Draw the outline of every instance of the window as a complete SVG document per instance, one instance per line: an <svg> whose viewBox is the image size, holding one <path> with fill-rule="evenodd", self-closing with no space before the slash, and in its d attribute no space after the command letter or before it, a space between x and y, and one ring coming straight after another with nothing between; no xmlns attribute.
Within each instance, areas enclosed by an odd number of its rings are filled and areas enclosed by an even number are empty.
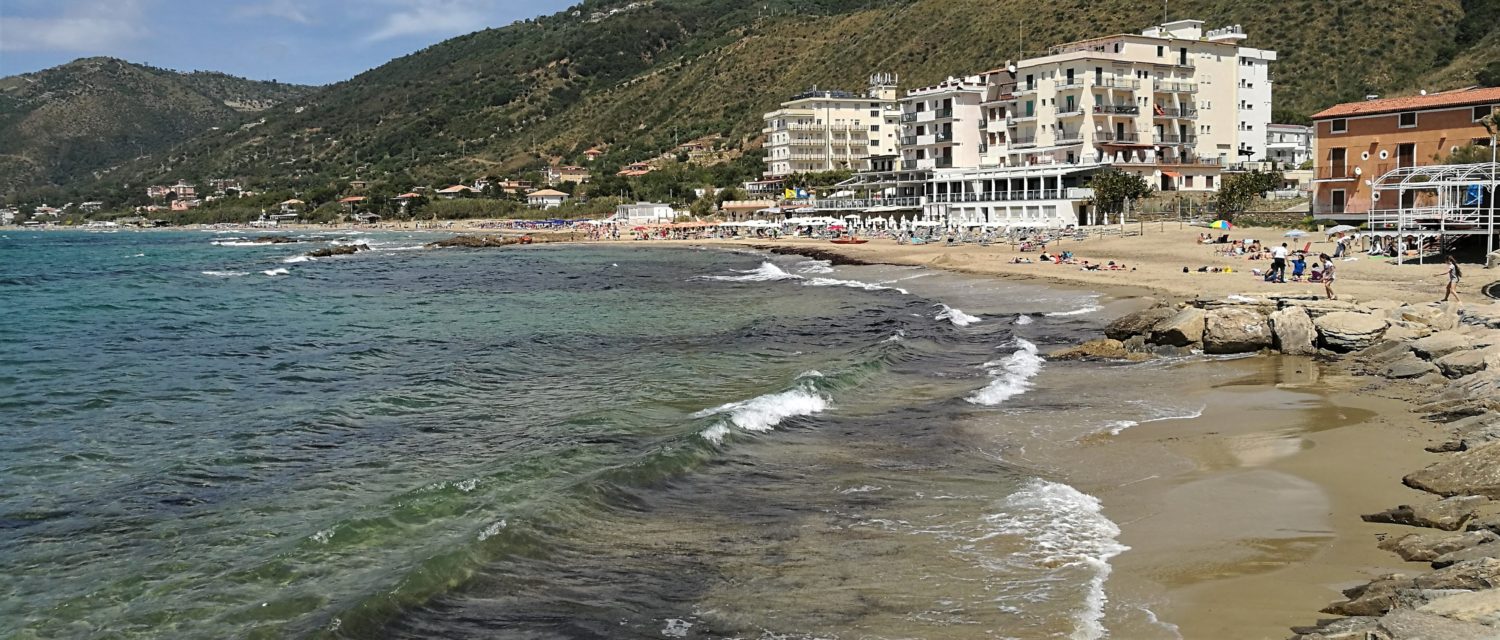
<svg viewBox="0 0 1500 640"><path fill-rule="evenodd" d="M1157 46L1156 53L1157 57L1164 57L1164 46Z"/></svg>
<svg viewBox="0 0 1500 640"><path fill-rule="evenodd" d="M879 117L879 113L878 109L876 109L869 112L871 117Z"/></svg>
<svg viewBox="0 0 1500 640"><path fill-rule="evenodd" d="M1332 133L1343 133L1347 132L1347 120L1341 118L1331 120L1330 125L1330 129Z"/></svg>
<svg viewBox="0 0 1500 640"><path fill-rule="evenodd" d="M1187 188L1194 188L1194 176L1189 175L1184 177L1184 186Z"/></svg>
<svg viewBox="0 0 1500 640"><path fill-rule="evenodd" d="M1481 119L1488 116L1494 110L1500 109L1500 105L1493 105L1491 106L1484 106L1474 107L1472 117L1473 121L1477 122Z"/></svg>
<svg viewBox="0 0 1500 640"><path fill-rule="evenodd" d="M1417 126L1417 112L1404 112L1399 115L1399 128L1413 128Z"/></svg>
<svg viewBox="0 0 1500 640"><path fill-rule="evenodd" d="M1205 177L1205 187L1210 189L1214 188L1214 176L1210 175Z"/></svg>
<svg viewBox="0 0 1500 640"><path fill-rule="evenodd" d="M880 125L876 124L871 124L873 125L869 125L869 131L872 132L879 132L880 128Z"/></svg>

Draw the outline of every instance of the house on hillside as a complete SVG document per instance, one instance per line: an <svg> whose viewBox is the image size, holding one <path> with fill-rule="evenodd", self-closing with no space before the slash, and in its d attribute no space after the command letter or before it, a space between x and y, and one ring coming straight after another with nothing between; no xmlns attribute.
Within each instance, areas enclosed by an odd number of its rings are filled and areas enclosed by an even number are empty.
<svg viewBox="0 0 1500 640"><path fill-rule="evenodd" d="M532 207L543 209L552 209L560 207L569 197L568 194L559 191L548 189L543 189L531 193L527 195L528 205Z"/></svg>
<svg viewBox="0 0 1500 640"><path fill-rule="evenodd" d="M290 199L279 203L279 210L281 215L300 214L305 208L305 202L298 199Z"/></svg>
<svg viewBox="0 0 1500 640"><path fill-rule="evenodd" d="M362 191L368 187L368 182L364 180L352 180L348 183L350 191Z"/></svg>
<svg viewBox="0 0 1500 640"><path fill-rule="evenodd" d="M1297 168L1312 157L1312 146L1313 128L1309 126L1273 123L1267 126L1266 160L1285 168Z"/></svg>
<svg viewBox="0 0 1500 640"><path fill-rule="evenodd" d="M514 195L528 192L534 190L536 186L529 180L507 179L499 183L499 188L505 193Z"/></svg>
<svg viewBox="0 0 1500 640"><path fill-rule="evenodd" d="M32 214L32 218L41 218L45 217L54 219L60 217L62 210L44 204L35 208Z"/></svg>
<svg viewBox="0 0 1500 640"><path fill-rule="evenodd" d="M148 197L154 200L159 200L164 198L173 193L170 187L159 185L153 185L146 188L146 193Z"/></svg>
<svg viewBox="0 0 1500 640"><path fill-rule="evenodd" d="M80 204L78 209L82 212L87 213L92 213L97 212L103 208L104 203L100 201L88 201Z"/></svg>
<svg viewBox="0 0 1500 640"><path fill-rule="evenodd" d="M546 177L549 184L556 185L565 182L572 182L577 184L581 184L589 182L591 178L591 173L586 169L576 166L554 166L548 168Z"/></svg>
<svg viewBox="0 0 1500 640"><path fill-rule="evenodd" d="M596 147L597 148L591 148L584 152L584 155L587 161L592 162L596 161L605 153Z"/></svg>
<svg viewBox="0 0 1500 640"><path fill-rule="evenodd" d="M179 198L173 200L170 207L172 211L187 211L201 206L202 200L195 198Z"/></svg>
<svg viewBox="0 0 1500 640"><path fill-rule="evenodd" d="M1469 145L1490 146L1491 138L1479 120L1500 109L1500 87L1464 89L1416 96L1361 101L1336 105L1314 115L1314 197L1312 209L1314 216L1361 216L1373 209L1395 208L1398 203L1380 201L1371 186L1383 175L1395 169L1436 164L1455 151Z"/></svg>
<svg viewBox="0 0 1500 640"><path fill-rule="evenodd" d="M19 215L19 211L14 208L6 208L4 209L0 209L0 225L13 225Z"/></svg>
<svg viewBox="0 0 1500 640"><path fill-rule="evenodd" d="M455 199L461 197L465 197L479 194L479 191L467 185L458 184L436 191L438 197L445 199Z"/></svg>
<svg viewBox="0 0 1500 640"><path fill-rule="evenodd" d="M178 183L168 188L173 193L179 198L196 198L197 196L195 187L181 180Z"/></svg>
<svg viewBox="0 0 1500 640"><path fill-rule="evenodd" d="M653 167L648 163L642 162L638 162L627 165L617 173L617 176L626 177L636 177L643 176L652 171Z"/></svg>

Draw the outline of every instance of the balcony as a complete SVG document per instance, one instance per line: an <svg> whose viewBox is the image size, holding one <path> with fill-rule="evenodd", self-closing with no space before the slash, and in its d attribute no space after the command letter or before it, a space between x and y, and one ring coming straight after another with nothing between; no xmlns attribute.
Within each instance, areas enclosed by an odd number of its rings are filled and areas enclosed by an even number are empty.
<svg viewBox="0 0 1500 640"><path fill-rule="evenodd" d="M1075 117L1083 115L1084 111L1081 105L1068 106L1066 105L1057 110L1056 117L1060 118Z"/></svg>
<svg viewBox="0 0 1500 640"><path fill-rule="evenodd" d="M1155 91L1159 93L1195 93L1199 90L1197 84L1192 82L1162 81L1158 81L1155 86Z"/></svg>
<svg viewBox="0 0 1500 640"><path fill-rule="evenodd" d="M1160 134L1155 136L1155 140L1156 144L1169 145L1195 145L1197 140L1195 135Z"/></svg>
<svg viewBox="0 0 1500 640"><path fill-rule="evenodd" d="M1034 136L1012 136L1008 145L1013 149L1032 147L1036 147L1036 137Z"/></svg>
<svg viewBox="0 0 1500 640"><path fill-rule="evenodd" d="M1347 165L1334 165L1332 166L1318 166L1314 168L1314 179L1328 181L1354 180L1357 178L1354 168Z"/></svg>
<svg viewBox="0 0 1500 640"><path fill-rule="evenodd" d="M1095 105L1092 112L1097 115L1139 115L1140 107L1136 105L1128 104L1114 104L1110 105Z"/></svg>
<svg viewBox="0 0 1500 640"><path fill-rule="evenodd" d="M917 144L917 136L904 136L898 139L901 146L913 146Z"/></svg>
<svg viewBox="0 0 1500 640"><path fill-rule="evenodd" d="M913 170L917 170L919 167L919 160L901 160L901 169L909 171Z"/></svg>
<svg viewBox="0 0 1500 640"><path fill-rule="evenodd" d="M934 162L935 167L941 169L953 167L953 159L951 156L937 157Z"/></svg>
<svg viewBox="0 0 1500 640"><path fill-rule="evenodd" d="M1126 133L1102 132L1097 136L1097 140L1101 143L1110 144L1137 144L1141 141L1138 133Z"/></svg>
<svg viewBox="0 0 1500 640"><path fill-rule="evenodd" d="M1007 118L1007 122L1009 126L1014 126L1018 123L1035 121L1038 115L1034 114L1022 115L1017 115Z"/></svg>
<svg viewBox="0 0 1500 640"><path fill-rule="evenodd" d="M1096 87L1116 89L1131 91L1139 90L1140 84L1139 80L1127 78L1113 77L1106 77L1096 81L1094 84Z"/></svg>
<svg viewBox="0 0 1500 640"><path fill-rule="evenodd" d="M915 122L919 114L916 112L906 112L901 115L900 121L903 123L908 123Z"/></svg>
<svg viewBox="0 0 1500 640"><path fill-rule="evenodd" d="M1056 86L1056 90L1059 91L1077 89L1083 88L1086 85L1081 77L1076 77L1070 80L1065 78L1057 81Z"/></svg>
<svg viewBox="0 0 1500 640"><path fill-rule="evenodd" d="M1190 157L1188 158L1160 158L1155 161L1156 164L1164 165L1183 166L1196 166L1223 167L1225 164L1224 160L1216 157Z"/></svg>
<svg viewBox="0 0 1500 640"><path fill-rule="evenodd" d="M1083 139L1082 131L1075 131L1059 130L1056 135L1056 144L1066 144L1081 143Z"/></svg>
<svg viewBox="0 0 1500 640"><path fill-rule="evenodd" d="M953 117L953 109L940 109L932 112L934 115L934 119L948 119Z"/></svg>
<svg viewBox="0 0 1500 640"><path fill-rule="evenodd" d="M1031 85L1029 86L1018 86L1013 94L1017 96L1034 93L1038 90L1036 85Z"/></svg>
<svg viewBox="0 0 1500 640"><path fill-rule="evenodd" d="M1171 119L1174 118L1195 119L1198 115L1198 110L1193 108L1159 108L1155 110L1154 117Z"/></svg>
<svg viewBox="0 0 1500 640"><path fill-rule="evenodd" d="M933 135L934 143L944 143L953 141L953 136L951 132L940 132Z"/></svg>

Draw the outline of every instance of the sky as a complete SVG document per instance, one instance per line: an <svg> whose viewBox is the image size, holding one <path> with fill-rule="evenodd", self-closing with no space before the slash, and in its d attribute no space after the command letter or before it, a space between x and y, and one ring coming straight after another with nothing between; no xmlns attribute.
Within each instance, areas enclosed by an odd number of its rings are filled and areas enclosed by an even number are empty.
<svg viewBox="0 0 1500 640"><path fill-rule="evenodd" d="M339 81L450 37L566 9L579 0L0 0L0 77L52 67L81 57L106 56L183 71L212 70L250 78L304 84L324 84Z"/></svg>

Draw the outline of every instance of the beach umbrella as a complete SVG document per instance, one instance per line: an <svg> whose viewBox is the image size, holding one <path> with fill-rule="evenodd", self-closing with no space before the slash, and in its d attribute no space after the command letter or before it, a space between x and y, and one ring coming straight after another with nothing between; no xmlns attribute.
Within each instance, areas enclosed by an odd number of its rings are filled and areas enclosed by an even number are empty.
<svg viewBox="0 0 1500 640"><path fill-rule="evenodd" d="M1293 238L1299 238L1303 236L1307 235L1306 232L1298 230L1292 230L1284 234L1284 237Z"/></svg>
<svg viewBox="0 0 1500 640"><path fill-rule="evenodd" d="M1329 235L1340 233L1345 233L1357 230L1357 227L1349 225L1338 225L1327 229L1325 233Z"/></svg>
<svg viewBox="0 0 1500 640"><path fill-rule="evenodd" d="M1229 230L1233 228L1232 223L1224 220L1217 220L1210 223L1207 227L1214 229Z"/></svg>

